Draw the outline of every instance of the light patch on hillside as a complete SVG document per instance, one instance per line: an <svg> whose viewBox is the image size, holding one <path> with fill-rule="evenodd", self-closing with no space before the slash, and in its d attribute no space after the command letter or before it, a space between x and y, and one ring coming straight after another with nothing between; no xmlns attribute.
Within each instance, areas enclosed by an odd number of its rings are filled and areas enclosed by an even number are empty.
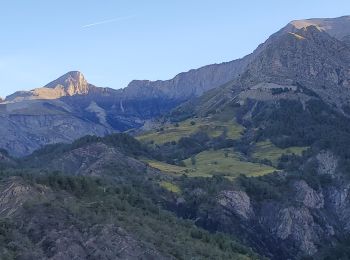
<svg viewBox="0 0 350 260"><path fill-rule="evenodd" d="M161 181L163 182L160 182L160 186L169 191L175 193L179 193L181 192L180 187L179 187L176 185L170 182L165 181Z"/></svg>
<svg viewBox="0 0 350 260"><path fill-rule="evenodd" d="M145 160L141 160L146 163L150 166L161 171L165 173L174 174L183 174L187 172L188 170L188 168L170 164L167 163L154 160L144 159Z"/></svg>
<svg viewBox="0 0 350 260"><path fill-rule="evenodd" d="M250 176L249 177L266 175L271 173L275 171L276 169L270 166L259 163L254 163L248 161L239 154L231 150L225 149L218 150L205 151L200 153L195 156L184 161L186 165L190 170L187 176L194 177L198 176L205 177L210 177L214 175L219 175L224 176L230 179L234 179L240 175Z"/></svg>
<svg viewBox="0 0 350 260"><path fill-rule="evenodd" d="M294 27L298 29L302 29L306 28L310 26L314 26L319 30L325 29L320 26L320 24L315 21L309 20L299 20L291 22L292 25L294 25Z"/></svg>
<svg viewBox="0 0 350 260"><path fill-rule="evenodd" d="M283 149L276 146L269 141L265 141L261 142L258 142L255 146L253 151L252 156L254 159L263 160L265 159L271 161L273 165L277 166L278 160L282 155L290 155L294 154L299 156L302 155L303 151L307 150L309 148L307 147L290 147Z"/></svg>
<svg viewBox="0 0 350 260"><path fill-rule="evenodd" d="M201 118L199 119L194 119L186 120L177 124L172 124L166 125L157 130L150 131L146 132L136 138L139 140L148 142L153 141L158 144L162 144L168 142L177 141L183 137L187 137L197 132L202 131L206 133L212 137L217 137L224 134L231 139L239 139L244 128L233 120L225 122L211 119L212 118Z"/></svg>
<svg viewBox="0 0 350 260"><path fill-rule="evenodd" d="M301 40L305 40L306 38L300 35L295 33L289 32L289 34L294 36L296 39Z"/></svg>

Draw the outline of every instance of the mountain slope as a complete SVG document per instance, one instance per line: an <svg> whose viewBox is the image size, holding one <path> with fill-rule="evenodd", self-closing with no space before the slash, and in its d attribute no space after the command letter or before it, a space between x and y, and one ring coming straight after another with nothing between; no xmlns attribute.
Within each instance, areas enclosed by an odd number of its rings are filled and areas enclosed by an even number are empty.
<svg viewBox="0 0 350 260"><path fill-rule="evenodd" d="M288 33L281 36L267 47L248 67L246 71L242 74L241 83L245 88L250 88L257 84L262 82L279 84L280 85L295 85L300 84L319 95L326 102L339 107L346 104L349 99L350 73L349 75L350 63L350 48L344 43L319 30L314 26L310 26L295 33Z"/></svg>
<svg viewBox="0 0 350 260"><path fill-rule="evenodd" d="M201 154L206 148L208 153L224 145L221 157L207 157L204 166L209 170L214 164L213 178L199 178L195 171L172 169L180 173L185 171L186 175L173 182L181 192L168 206L182 217L194 219L198 225L212 231L218 230L238 236L261 254L272 259L349 259L349 231L347 221L349 215L348 194L350 166L349 162L350 128L349 112L350 48L346 41L347 29L341 34L344 23L350 25L348 16L334 20L318 21L308 26L299 26L302 22L294 22L272 36L258 48L258 52L239 77L227 83L181 105L172 112L164 126L159 126L152 136L158 137L163 133L167 134L169 122L173 123L174 132L186 122L214 121L218 118L224 118L241 125L244 130L238 140L228 141L228 136L223 134L219 137L227 139L217 146L204 148L199 145L206 143L205 130L201 129L183 137L178 137L179 141L163 144L164 151L173 149L175 160L187 153L178 150L178 146L188 144L187 149L194 152L187 155L186 166L190 163L193 168L201 168ZM242 155L243 160L268 165L274 165L278 171L258 178L242 176L234 179L222 170L224 161L233 151ZM275 157L275 152L292 150L296 151L294 147L306 149L299 154L293 153L285 154L281 152ZM256 157L258 147L266 143L278 148L273 151L270 145ZM181 162L174 160L177 166L184 167ZM158 140L148 140L150 144ZM159 164L161 168L167 168Z"/></svg>
<svg viewBox="0 0 350 260"><path fill-rule="evenodd" d="M220 87L207 92L201 97L177 109L181 111L195 109L196 113L203 114L221 109L232 102L241 103L248 99L267 100L274 100L286 96L293 99L306 99L318 97L331 106L335 107L344 114L349 113L350 95L349 89L350 83L350 46L345 42L333 37L325 31L319 29L313 25L298 30L290 24L272 36L256 50L259 50L255 57L242 73L240 77ZM281 95L276 94L279 90Z"/></svg>
<svg viewBox="0 0 350 260"><path fill-rule="evenodd" d="M70 144L60 144L48 146L26 158L19 159L18 168L1 170L0 179L0 220L1 226L0 239L2 246L0 250L0 258L16 256L21 259L72 259L188 259L192 258L207 259L263 259L250 249L244 246L232 237L219 233L213 234L201 228L196 227L193 221L177 218L174 213L165 210L166 197L173 198L173 193L163 188L162 184L164 180L172 181L169 176L137 160L137 156L149 156L147 149L132 137L125 134L117 134L101 138L88 136Z"/></svg>
<svg viewBox="0 0 350 260"><path fill-rule="evenodd" d="M34 100L0 105L0 132L2 137L0 141L0 147L9 151L11 155L22 156L30 153L34 150L39 148L43 145L51 143L70 142L84 135L103 135L112 132L112 128L107 128L86 118L78 117L71 108L62 102L57 100L51 101L36 101Z"/></svg>

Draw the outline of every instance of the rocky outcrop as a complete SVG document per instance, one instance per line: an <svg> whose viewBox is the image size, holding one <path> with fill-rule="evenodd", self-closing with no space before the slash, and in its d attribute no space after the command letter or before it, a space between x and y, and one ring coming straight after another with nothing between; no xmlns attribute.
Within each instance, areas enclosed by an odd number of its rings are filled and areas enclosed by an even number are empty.
<svg viewBox="0 0 350 260"><path fill-rule="evenodd" d="M320 243L321 238L325 237L324 231L322 230L321 226L317 224L311 212L306 207L292 207L294 206L287 207L277 206L271 203L267 203L262 206L259 222L266 233L278 239L279 243L287 245L294 245L294 249L291 248L289 254L295 254L294 258L298 258L297 255L314 255L317 251L317 244ZM279 260L278 256L274 257Z"/></svg>
<svg viewBox="0 0 350 260"><path fill-rule="evenodd" d="M250 201L250 199L247 194L243 191L224 191L219 194L218 200L218 204L220 205L226 210L232 213L245 220L247 220L252 217L254 213Z"/></svg>
<svg viewBox="0 0 350 260"><path fill-rule="evenodd" d="M318 164L318 172L321 174L325 174L333 176L335 175L337 167L338 167L338 160L334 154L328 151L321 151L316 157Z"/></svg>
<svg viewBox="0 0 350 260"><path fill-rule="evenodd" d="M314 26L319 30L323 31L336 38L340 40L345 40L343 39L350 35L350 30L349 26L350 20L350 16L341 16L343 17L333 18L321 18L301 20L297 20L293 21L287 25L284 29L284 31L290 31L294 29L295 30L304 29L310 26Z"/></svg>
<svg viewBox="0 0 350 260"><path fill-rule="evenodd" d="M95 225L91 227L87 227L82 230L75 226L67 226L64 221L68 220L59 214L57 219L53 221L44 215L33 214L35 215L27 221L28 228L36 229L36 234L32 234L35 236L40 234L40 232L44 235L41 239L34 237L35 248L43 248L43 253L27 251L27 259L32 259L41 256L40 259L64 260L77 259L128 259L132 260L145 259L171 259L164 256L154 248L136 239L120 227L111 224L107 225ZM56 223L60 223L59 229L50 226ZM33 218L38 216L38 220ZM39 220L43 222L41 224Z"/></svg>
<svg viewBox="0 0 350 260"><path fill-rule="evenodd" d="M18 177L12 177L7 180L2 182L0 185L0 217L13 217L22 207L27 201L39 199L39 197L50 197L50 190L44 186L38 185L34 186L30 185Z"/></svg>
<svg viewBox="0 0 350 260"><path fill-rule="evenodd" d="M71 96L79 94L80 95L89 93L90 84L87 82L84 76L81 72L77 71L72 71L47 84L47 85L43 87L46 88L54 89L59 87L63 89L67 95Z"/></svg>
<svg viewBox="0 0 350 260"><path fill-rule="evenodd" d="M296 201L301 203L306 207L308 208L319 209L324 207L324 201L323 194L317 192L313 189L303 180L298 180L300 181L295 181L292 186L293 186L295 194L295 199Z"/></svg>
<svg viewBox="0 0 350 260"><path fill-rule="evenodd" d="M176 209L181 216L190 216L195 219L197 224L211 230L219 231L231 234L246 242L261 254L271 259L303 259L303 257L313 257L317 259L322 259L322 253L330 246L336 245L343 237L347 237L350 232L349 220L350 216L350 183L348 177L337 169L338 159L331 151L323 151L306 161L314 160L318 163L316 176L306 177L281 172L266 178L263 182L259 181L254 185L248 184L249 189L244 188L240 189L236 187L231 189L219 190L213 200L209 198L195 198L192 193L181 194L181 204L175 199ZM314 178L323 179L315 183ZM189 204L194 199L196 203ZM201 193L206 194L205 190Z"/></svg>

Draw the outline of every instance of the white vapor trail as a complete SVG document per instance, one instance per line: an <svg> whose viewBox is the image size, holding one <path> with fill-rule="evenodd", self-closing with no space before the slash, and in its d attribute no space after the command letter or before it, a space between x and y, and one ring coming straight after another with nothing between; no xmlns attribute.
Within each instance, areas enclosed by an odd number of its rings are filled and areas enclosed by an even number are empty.
<svg viewBox="0 0 350 260"><path fill-rule="evenodd" d="M113 19L101 21L89 24L84 25L80 28L87 28L97 26L99 25L111 23L124 20L127 20L135 17L134 15L132 16L118 17Z"/></svg>

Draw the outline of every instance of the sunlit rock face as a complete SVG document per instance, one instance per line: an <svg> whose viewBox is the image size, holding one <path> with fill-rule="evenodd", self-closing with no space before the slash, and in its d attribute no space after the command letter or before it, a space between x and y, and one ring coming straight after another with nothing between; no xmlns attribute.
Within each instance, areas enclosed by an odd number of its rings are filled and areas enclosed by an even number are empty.
<svg viewBox="0 0 350 260"><path fill-rule="evenodd" d="M69 72L41 88L37 88L29 91L19 91L7 97L6 96L6 101L11 102L16 102L25 100L42 99L56 99L60 98L64 96L83 95L88 94L90 88L89 84L86 80L81 72L75 71L71 71L73 72Z"/></svg>
<svg viewBox="0 0 350 260"><path fill-rule="evenodd" d="M344 17L326 19L322 18L299 20L293 21L289 24L297 29L303 29L308 27L309 26L313 26L317 27L320 31L324 31L333 37L337 38L338 40L342 40L346 38L346 37L350 35L350 16L342 16Z"/></svg>

